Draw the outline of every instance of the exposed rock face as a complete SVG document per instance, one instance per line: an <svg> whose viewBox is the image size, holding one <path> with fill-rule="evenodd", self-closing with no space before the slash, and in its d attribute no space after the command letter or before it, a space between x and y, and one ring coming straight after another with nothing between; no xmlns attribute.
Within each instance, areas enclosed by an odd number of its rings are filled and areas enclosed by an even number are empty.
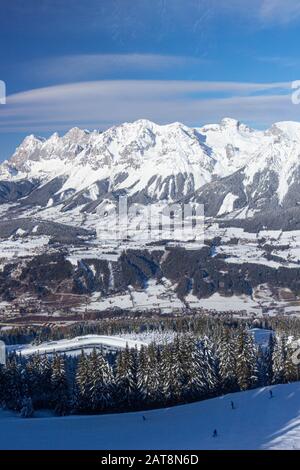
<svg viewBox="0 0 300 470"><path fill-rule="evenodd" d="M0 166L0 203L19 202L19 208L29 207L41 208L50 206L59 213L76 210L78 206L82 212L90 212L105 199L114 199L120 194L128 194L132 203L147 204L163 201L193 200L205 204L206 215L212 217L232 217L243 219L283 209L290 209L299 205L300 173L300 124L291 122L276 123L267 131L256 131L233 119L225 118L218 124L208 125L198 129L189 128L179 123L162 126L143 120L116 126L104 132L91 132L74 128L62 137L55 133L48 140L30 136L17 148L11 159Z"/></svg>
<svg viewBox="0 0 300 470"><path fill-rule="evenodd" d="M179 123L160 126L146 120L141 120L116 126L103 132L72 129L61 138L57 133L46 139L30 136L25 139L9 160L0 165L0 243L5 243L0 268L0 298L9 300L24 294L48 300L53 295L71 294L92 296L94 292L105 296L127 292L131 289L146 290L150 280L162 281L166 278L183 303L188 293L200 298L206 298L217 292L226 295L252 295L255 288L260 285L289 289L296 296L300 294L298 239L291 231L300 231L300 124L289 122L276 123L268 131L256 131L233 119L226 118L219 123L196 128L189 128ZM206 245L189 252L181 247L152 249L125 233L122 241L129 239L136 249L122 249L115 243L117 255L102 257L102 243L111 242L110 233L99 236L98 229L108 228L116 209L118 197L127 194L129 203L137 207L137 215L146 215L138 206L142 205L145 210L168 203L204 204L207 226L217 227L219 241L215 233L206 241ZM242 243L234 232L243 227L250 235L268 229L291 232L288 243L279 249L272 247L272 238L262 247L259 240L246 237ZM246 257L240 261L236 255L228 262L228 250L217 250L220 243L233 245L233 250ZM234 231L230 236L220 233L231 227ZM256 261L251 261L250 248L256 253ZM240 250L239 243L247 248Z"/></svg>

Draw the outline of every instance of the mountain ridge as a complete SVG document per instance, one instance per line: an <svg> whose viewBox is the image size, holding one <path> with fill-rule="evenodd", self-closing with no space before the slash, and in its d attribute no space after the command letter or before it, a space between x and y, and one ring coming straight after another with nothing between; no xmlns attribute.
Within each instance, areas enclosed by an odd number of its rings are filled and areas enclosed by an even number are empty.
<svg viewBox="0 0 300 470"><path fill-rule="evenodd" d="M210 217L235 217L246 219L261 213L299 206L298 195L300 188L300 123L285 121L275 123L267 130L255 130L232 118L223 118L219 124L209 124L198 128L189 127L177 122L161 126L145 119L112 127L104 131L91 131L74 127L61 137L56 132L47 139L31 135L25 138L9 160L0 164L0 203L17 203L21 207L35 206L44 208L54 206L60 211L72 210L79 207L84 212L89 207L99 204L106 198L116 197L120 194L127 194L132 201L146 205L160 201L173 202L180 200L195 201L205 205L206 215Z"/></svg>

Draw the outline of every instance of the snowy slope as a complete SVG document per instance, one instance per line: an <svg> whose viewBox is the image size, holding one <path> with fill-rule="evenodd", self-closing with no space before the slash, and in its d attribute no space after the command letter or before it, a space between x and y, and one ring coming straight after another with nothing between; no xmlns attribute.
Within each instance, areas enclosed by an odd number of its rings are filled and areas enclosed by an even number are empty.
<svg viewBox="0 0 300 470"><path fill-rule="evenodd" d="M188 200L196 193L196 200L206 205L206 215L226 217L229 213L242 218L251 217L256 214L288 208L298 208L300 183L300 124L295 122L277 122L267 131L257 131L233 119L225 118L218 124L212 124L197 128L190 128L178 122L162 126L143 119L113 127L103 132L72 129L62 137L55 133L47 140L32 135L27 137L16 150L11 159L0 165L0 202L19 202L22 208L51 208L42 216L51 216L53 220L62 213L68 213L70 220L78 207L81 212L89 212L103 202L113 199L122 192L132 197L132 202L152 204L158 201L175 201L184 197Z"/></svg>
<svg viewBox="0 0 300 470"><path fill-rule="evenodd" d="M287 224L287 219L278 217L278 213L288 209L290 213L286 218L291 221L290 228L297 228L299 221L300 158L300 124L293 122L277 122L266 132L258 132L248 129L242 133L247 136L240 142L232 132L233 122L229 128L222 139L219 131L215 137L211 129L207 131L208 137L207 141L222 153L224 161L230 169L229 162L236 163L236 173L230 172L216 183L202 188L198 197L198 202L206 203L206 213L214 216L218 215L231 214L240 219L250 218L261 213L266 226L276 226L276 215L283 229ZM224 148L224 142L231 142ZM244 163L238 168L240 162Z"/></svg>
<svg viewBox="0 0 300 470"><path fill-rule="evenodd" d="M16 418L7 412L0 412L0 449L7 449L168 449L300 449L300 382L286 385L279 385L272 387L274 398L270 399L267 388L233 394L193 404L144 412L117 414L98 416L46 417L27 419ZM215 428L218 432L218 436L214 438L212 434ZM231 409L230 401L234 401L235 409ZM141 418L144 414L146 421Z"/></svg>
<svg viewBox="0 0 300 470"><path fill-rule="evenodd" d="M127 347L140 349L142 345L148 344L141 341L113 336L87 335L73 338L69 340L67 339L34 345L27 345L19 347L10 346L10 350L17 350L20 355L27 356L34 354L39 354L66 353L71 351L81 353L82 350L96 348L124 349Z"/></svg>
<svg viewBox="0 0 300 470"><path fill-rule="evenodd" d="M264 140L266 140L266 135L263 131L259 131L252 129L236 120L231 118L223 118L219 124L210 124L199 128L199 132L204 136L205 142L213 151L217 162L214 171L218 176L226 176L243 167L251 160L251 156L260 148Z"/></svg>
<svg viewBox="0 0 300 470"><path fill-rule="evenodd" d="M89 132L74 128L61 137L56 133L46 140L30 136L19 146L9 162L5 162L0 168L0 177L18 180L26 177L35 178L48 182L60 176L64 181L58 193L62 195L67 191L77 192L84 190L90 199L97 197L97 187L90 188L95 182L109 180L108 191L114 191L125 188L130 190L131 195L147 188L147 194L156 199L178 197L196 189L211 179L211 175L215 162L210 149L202 142L203 138L198 132L179 123L161 126L146 120L141 120L113 127L102 133L97 131Z"/></svg>

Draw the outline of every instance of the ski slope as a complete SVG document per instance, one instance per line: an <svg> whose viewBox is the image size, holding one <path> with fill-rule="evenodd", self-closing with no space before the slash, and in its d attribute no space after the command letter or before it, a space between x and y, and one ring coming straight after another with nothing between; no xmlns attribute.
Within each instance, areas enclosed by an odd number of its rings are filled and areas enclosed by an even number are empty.
<svg viewBox="0 0 300 470"><path fill-rule="evenodd" d="M44 354L65 353L67 354L72 352L76 354L80 354L82 350L101 349L110 349L112 350L125 349L127 345L130 349L135 348L140 349L142 345L147 345L147 343L132 339L123 338L115 336L87 335L73 338L74 339L66 339L48 342L37 345L17 345L9 346L9 350L18 352L21 356L29 356L33 354Z"/></svg>
<svg viewBox="0 0 300 470"><path fill-rule="evenodd" d="M91 416L49 417L39 417L28 419L23 419L13 416L7 411L0 412L0 449L7 449L130 449L186 449L300 449L300 382L272 387L274 397L269 399L269 387L229 395L188 405L144 412ZM217 428L218 436L212 437L213 430ZM235 409L231 409L231 399L234 403ZM147 417L145 422L141 416Z"/></svg>

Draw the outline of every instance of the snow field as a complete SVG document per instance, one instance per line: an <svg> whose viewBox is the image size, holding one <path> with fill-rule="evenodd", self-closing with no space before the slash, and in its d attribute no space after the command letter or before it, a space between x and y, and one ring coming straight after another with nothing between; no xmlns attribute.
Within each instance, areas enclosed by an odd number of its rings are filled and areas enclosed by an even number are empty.
<svg viewBox="0 0 300 470"><path fill-rule="evenodd" d="M0 449L102 449L106 450L121 449L162 449L166 450L181 449L217 450L276 449L300 449L300 382L290 384L272 386L273 398L269 398L269 387L232 394L192 404L163 409L131 413L92 416L42 417L22 419L4 411L0 412ZM214 429L218 432L217 438L212 436ZM233 400L235 409L230 408Z"/></svg>

